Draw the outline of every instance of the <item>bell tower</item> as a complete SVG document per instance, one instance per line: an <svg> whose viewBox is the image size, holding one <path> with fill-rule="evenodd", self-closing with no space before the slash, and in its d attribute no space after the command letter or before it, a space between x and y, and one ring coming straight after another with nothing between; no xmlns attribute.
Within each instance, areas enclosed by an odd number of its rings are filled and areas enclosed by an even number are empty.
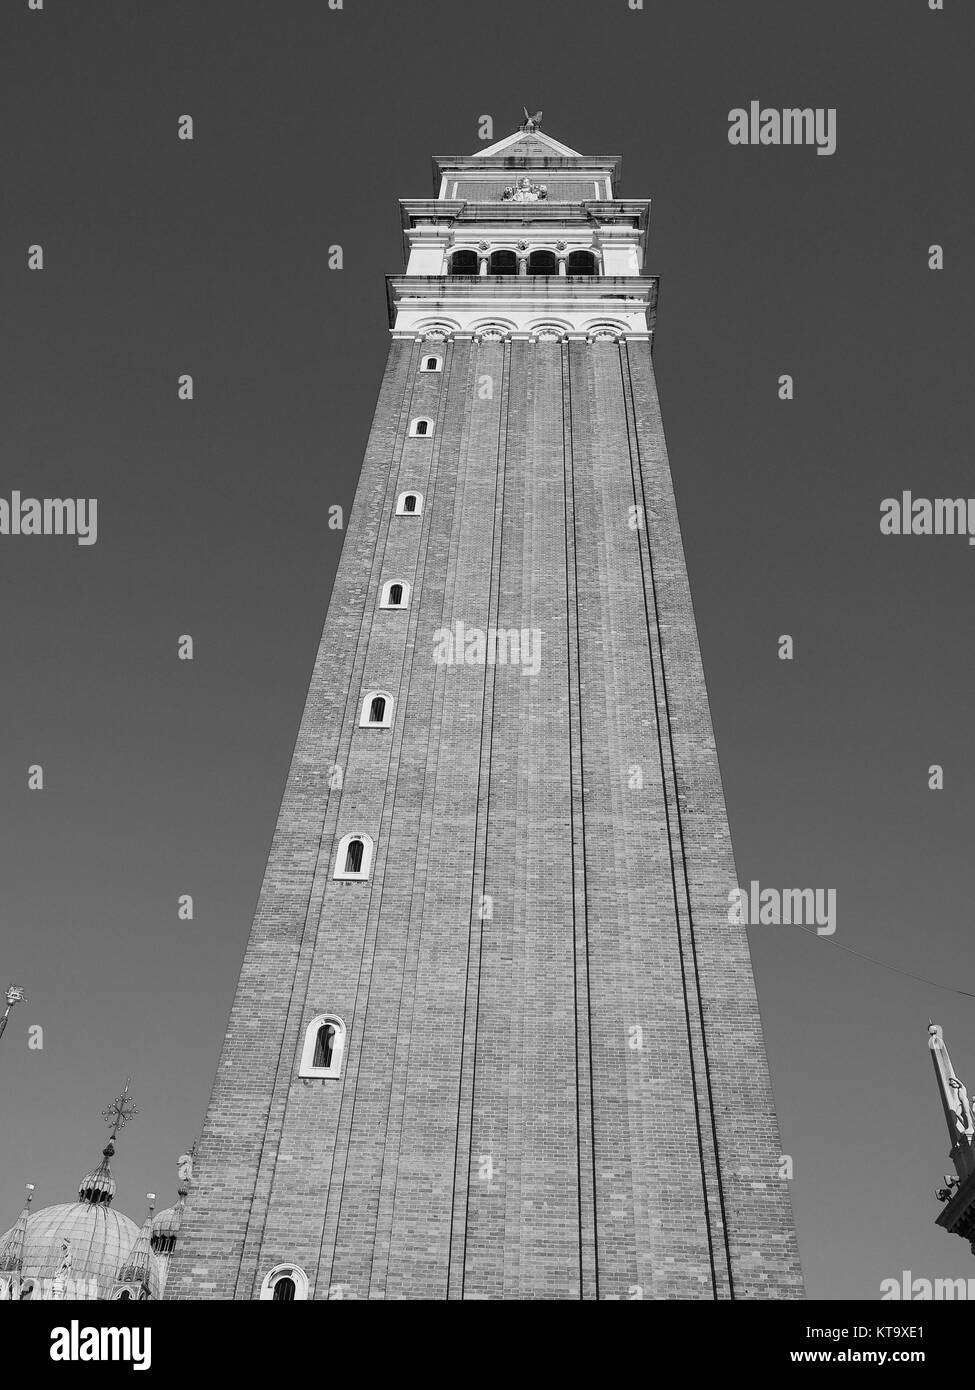
<svg viewBox="0 0 975 1390"><path fill-rule="evenodd" d="M433 196L401 202L407 269L388 279L390 350L362 471L204 1128L166 1294L169 1298L704 1299L801 1297L801 1279L745 932L727 919L736 877L651 359L658 283L644 271L650 203L621 197L619 157L583 155L550 137L528 110L519 130L476 154L435 159Z"/></svg>

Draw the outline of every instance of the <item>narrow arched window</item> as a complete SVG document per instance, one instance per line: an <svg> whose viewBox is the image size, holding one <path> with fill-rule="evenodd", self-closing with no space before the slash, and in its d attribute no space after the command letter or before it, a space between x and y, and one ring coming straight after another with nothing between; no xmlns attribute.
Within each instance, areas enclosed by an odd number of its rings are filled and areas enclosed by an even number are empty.
<svg viewBox="0 0 975 1390"><path fill-rule="evenodd" d="M313 1063L314 1068L327 1069L331 1067L336 1033L336 1029L334 1023L325 1023L317 1030Z"/></svg>
<svg viewBox="0 0 975 1390"><path fill-rule="evenodd" d="M407 491L400 494L397 500L396 515L408 515L412 516L419 515L422 509L422 497L419 493L412 491Z"/></svg>
<svg viewBox="0 0 975 1390"><path fill-rule="evenodd" d="M439 372L442 368L442 359L438 356L425 356L422 362L420 370L424 372Z"/></svg>
<svg viewBox="0 0 975 1390"><path fill-rule="evenodd" d="M450 260L450 274L456 276L477 275L479 270L477 253L473 250L458 250L453 253Z"/></svg>
<svg viewBox="0 0 975 1390"><path fill-rule="evenodd" d="M386 691L368 691L365 696L361 707L359 723L360 727L380 727L387 728L392 726L393 698Z"/></svg>
<svg viewBox="0 0 975 1390"><path fill-rule="evenodd" d="M411 421L408 434L412 437L429 437L433 432L433 421L426 417L418 417Z"/></svg>
<svg viewBox="0 0 975 1390"><path fill-rule="evenodd" d="M330 1079L340 1076L345 1044L346 1029L342 1019L332 1015L319 1015L311 1021L306 1030L298 1074L307 1079Z"/></svg>
<svg viewBox="0 0 975 1390"><path fill-rule="evenodd" d="M273 1301L295 1301L296 1287L294 1280L289 1277L282 1277L275 1282L273 1289L272 1297Z"/></svg>
<svg viewBox="0 0 975 1390"><path fill-rule="evenodd" d="M371 867L373 848L373 841L368 835L357 833L343 837L339 842L336 853L333 877L337 879L363 881L368 879Z"/></svg>
<svg viewBox="0 0 975 1390"><path fill-rule="evenodd" d="M379 605L384 608L407 608L409 603L410 586L403 581L388 581L383 588Z"/></svg>
<svg viewBox="0 0 975 1390"><path fill-rule="evenodd" d="M556 275L558 268L557 258L554 252L542 250L532 252L529 257L528 268L528 273L532 275Z"/></svg>
<svg viewBox="0 0 975 1390"><path fill-rule="evenodd" d="M567 270L569 276L578 275L596 275L596 264L594 254L586 251L573 251L568 255Z"/></svg>

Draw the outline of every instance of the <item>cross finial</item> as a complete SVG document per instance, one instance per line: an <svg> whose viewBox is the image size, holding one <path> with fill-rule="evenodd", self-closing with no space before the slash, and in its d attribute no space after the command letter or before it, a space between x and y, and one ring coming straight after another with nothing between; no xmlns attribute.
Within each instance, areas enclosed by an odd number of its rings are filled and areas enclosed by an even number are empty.
<svg viewBox="0 0 975 1390"><path fill-rule="evenodd" d="M129 1093L130 1078L127 1078L122 1093L107 1107L102 1112L104 1121L111 1126L110 1141L114 1141L117 1136L118 1132L131 1117L138 1113L138 1109Z"/></svg>

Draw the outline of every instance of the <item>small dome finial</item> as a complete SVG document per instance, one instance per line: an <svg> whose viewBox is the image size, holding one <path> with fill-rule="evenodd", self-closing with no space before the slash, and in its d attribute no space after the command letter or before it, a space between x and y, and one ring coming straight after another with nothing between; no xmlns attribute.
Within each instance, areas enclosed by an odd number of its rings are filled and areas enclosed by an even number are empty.
<svg viewBox="0 0 975 1390"><path fill-rule="evenodd" d="M97 1204L110 1204L115 1194L116 1184L108 1162L116 1152L116 1137L128 1119L137 1114L138 1110L129 1092L130 1079L126 1078L124 1089L102 1113L105 1122L111 1126L108 1142L102 1151L102 1160L93 1172L86 1175L79 1187L79 1201Z"/></svg>

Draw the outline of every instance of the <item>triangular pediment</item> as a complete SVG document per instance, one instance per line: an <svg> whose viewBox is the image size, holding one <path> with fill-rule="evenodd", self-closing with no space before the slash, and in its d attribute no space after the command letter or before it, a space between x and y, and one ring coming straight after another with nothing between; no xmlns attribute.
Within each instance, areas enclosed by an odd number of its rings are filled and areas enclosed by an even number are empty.
<svg viewBox="0 0 975 1390"><path fill-rule="evenodd" d="M474 157L488 157L502 155L507 158L534 157L584 158L579 152L555 140L541 130L528 131L518 130L513 134L490 146L476 152Z"/></svg>

